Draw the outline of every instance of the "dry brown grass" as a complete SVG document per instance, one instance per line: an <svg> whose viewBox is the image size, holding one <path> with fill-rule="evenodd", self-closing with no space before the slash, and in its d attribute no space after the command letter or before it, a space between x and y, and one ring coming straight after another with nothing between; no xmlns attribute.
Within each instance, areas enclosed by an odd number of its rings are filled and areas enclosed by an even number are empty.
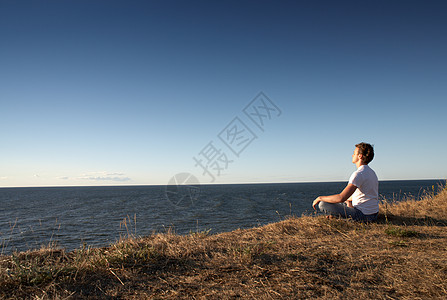
<svg viewBox="0 0 447 300"><path fill-rule="evenodd" d="M157 299L186 298L247 298L258 299L305 298L336 299L346 298L381 299L446 299L447 293L447 189L438 194L427 196L424 200L382 205L380 222L372 224L357 223L347 220L327 219L323 217L310 217L292 218L262 227L213 235L198 233L182 236L171 233L157 234L142 238L130 238L106 248L84 248L71 252L55 249L44 249L0 257L0 298L58 299L63 298L153 298Z"/></svg>

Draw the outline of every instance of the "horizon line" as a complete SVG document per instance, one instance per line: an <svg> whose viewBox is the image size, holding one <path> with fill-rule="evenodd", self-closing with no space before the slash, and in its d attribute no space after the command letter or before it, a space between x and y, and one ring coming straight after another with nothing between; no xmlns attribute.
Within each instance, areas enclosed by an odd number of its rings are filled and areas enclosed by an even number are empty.
<svg viewBox="0 0 447 300"><path fill-rule="evenodd" d="M17 188L60 188L93 187L133 187L166 186L175 186L175 184L105 184L103 185L60 185L28 186L6 186L0 187L0 189ZM265 184L280 184L319 183L338 183L347 182L347 180L330 180L326 181L293 181L271 182L249 182L227 183L205 183L189 184L192 186L197 185L202 186L225 185L242 185ZM378 182L395 181L443 181L447 182L446 178L421 178L417 179L382 179Z"/></svg>

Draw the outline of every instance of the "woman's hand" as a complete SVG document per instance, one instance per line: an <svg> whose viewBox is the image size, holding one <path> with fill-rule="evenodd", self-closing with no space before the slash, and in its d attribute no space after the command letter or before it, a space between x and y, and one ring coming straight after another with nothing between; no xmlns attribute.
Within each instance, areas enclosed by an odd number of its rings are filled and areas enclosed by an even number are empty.
<svg viewBox="0 0 447 300"><path fill-rule="evenodd" d="M316 206L322 201L320 198L321 197L317 197L313 202L312 207L313 205L314 210L317 210Z"/></svg>

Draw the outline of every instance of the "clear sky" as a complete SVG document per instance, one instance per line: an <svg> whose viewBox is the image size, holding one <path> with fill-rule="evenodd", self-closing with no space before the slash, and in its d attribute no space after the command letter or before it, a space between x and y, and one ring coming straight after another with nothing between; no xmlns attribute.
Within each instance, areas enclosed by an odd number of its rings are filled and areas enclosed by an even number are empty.
<svg viewBox="0 0 447 300"><path fill-rule="evenodd" d="M35 186L165 184L177 173L190 172L202 183L209 183L214 175L214 183L335 181L347 181L355 166L350 162L354 144L363 141L375 144L376 157L371 165L381 180L447 178L446 138L447 90L447 1L154 1L36 0L30 1L0 0L0 186ZM264 124L259 128L243 111L258 109L258 115L250 115Z"/></svg>

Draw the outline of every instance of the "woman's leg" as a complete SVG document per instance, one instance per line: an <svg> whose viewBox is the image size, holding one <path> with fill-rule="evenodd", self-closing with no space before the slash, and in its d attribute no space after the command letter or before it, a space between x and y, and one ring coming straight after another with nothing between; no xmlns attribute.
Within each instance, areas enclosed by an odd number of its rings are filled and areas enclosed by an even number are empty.
<svg viewBox="0 0 447 300"><path fill-rule="evenodd" d="M326 214L335 216L339 216L345 218L351 218L354 220L366 220L366 218L361 211L355 208L348 207L345 203L334 203L320 202L318 206L320 211Z"/></svg>

